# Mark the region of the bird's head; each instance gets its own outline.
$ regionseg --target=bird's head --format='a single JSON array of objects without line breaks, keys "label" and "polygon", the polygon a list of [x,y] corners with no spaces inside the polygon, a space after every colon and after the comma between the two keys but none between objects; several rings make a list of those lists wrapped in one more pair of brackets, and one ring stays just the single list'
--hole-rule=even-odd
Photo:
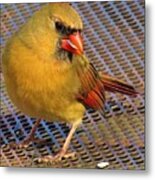
[{"label": "bird's head", "polygon": [[65,51],[68,52],[69,57],[71,57],[71,54],[75,54],[80,55],[83,53],[83,49],[82,32],[83,26],[82,21],[79,15],[69,4],[69,3],[53,3],[50,5],[48,5],[50,15],[51,23],[51,29],[55,35],[56,39],[58,40],[57,43],[56,47],[57,47],[59,52]]},{"label": "bird's head", "polygon": [[36,48],[35,49],[40,55],[44,57],[50,55],[57,55],[61,57],[65,55],[68,59],[72,58],[73,54],[79,55],[83,53],[83,46],[82,37],[81,33],[83,28],[83,24],[81,19],[79,15],[69,3],[50,3],[46,5],[45,5],[31,17],[26,25],[21,29],[22,33],[20,33],[22,41],[25,41],[25,44],[31,44],[32,48]]},{"label": "bird's head", "polygon": [[61,53],[67,55],[67,57],[72,58],[72,54],[80,55],[83,53],[83,49],[82,34],[83,24],[81,19],[79,15],[69,4],[70,3],[50,3],[46,5],[38,12],[38,13],[40,17],[40,22],[42,17],[43,18],[42,27],[38,28],[41,32],[43,29],[46,33],[45,34],[38,37],[43,39],[43,35],[46,39],[47,34],[49,34],[48,37],[49,39],[45,42],[50,41],[50,42],[52,46],[52,53],[60,54],[61,56]]}]

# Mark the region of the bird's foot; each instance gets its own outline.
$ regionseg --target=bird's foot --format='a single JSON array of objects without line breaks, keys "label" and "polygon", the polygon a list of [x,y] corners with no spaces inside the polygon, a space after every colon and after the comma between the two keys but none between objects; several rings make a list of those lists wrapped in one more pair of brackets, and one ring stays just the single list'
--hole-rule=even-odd
[{"label": "bird's foot", "polygon": [[22,142],[16,143],[10,143],[9,146],[14,149],[20,149],[24,148],[24,149],[28,147],[31,141],[28,139],[23,140]]},{"label": "bird's foot", "polygon": [[31,143],[32,142],[40,143],[44,141],[44,140],[33,137],[29,137],[27,138],[21,142],[17,143],[11,143],[9,144],[11,148],[16,149],[23,149],[24,147],[24,149],[28,147]]},{"label": "bird's foot", "polygon": [[34,161],[38,163],[52,163],[50,164],[56,163],[60,161],[64,158],[66,159],[69,158],[75,157],[75,152],[70,153],[66,153],[63,151],[61,151],[54,156],[50,155],[39,158],[35,158]]}]

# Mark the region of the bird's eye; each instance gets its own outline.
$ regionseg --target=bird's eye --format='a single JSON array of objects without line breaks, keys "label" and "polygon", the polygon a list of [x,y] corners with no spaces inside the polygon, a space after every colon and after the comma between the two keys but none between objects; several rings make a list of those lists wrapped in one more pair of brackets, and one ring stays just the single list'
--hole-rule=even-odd
[{"label": "bird's eye", "polygon": [[55,24],[56,29],[60,34],[65,35],[69,35],[74,33],[78,31],[81,32],[81,30],[79,29],[71,28],[70,26],[66,27],[62,22],[58,21],[56,21]]},{"label": "bird's eye", "polygon": [[56,22],[55,25],[56,29],[59,33],[64,34],[66,33],[66,27],[60,22]]}]

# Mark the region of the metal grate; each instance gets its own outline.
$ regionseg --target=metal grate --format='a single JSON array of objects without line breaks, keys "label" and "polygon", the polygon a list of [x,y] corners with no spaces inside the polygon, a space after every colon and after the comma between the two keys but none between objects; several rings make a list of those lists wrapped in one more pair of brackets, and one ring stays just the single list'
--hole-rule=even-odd
[{"label": "metal grate", "polygon": [[[1,116],[0,120],[1,134],[1,166],[39,167],[79,168],[96,168],[98,163],[104,161],[108,161],[110,165],[105,168],[108,169],[144,169],[145,152],[144,141],[144,115],[145,111],[144,106],[144,27],[145,23],[144,18],[144,1],[136,1],[98,2],[88,2],[72,3],[72,5],[78,12],[82,18],[84,23],[84,30],[85,52],[90,60],[98,70],[102,70],[127,82],[134,85],[141,94],[137,98],[132,98],[118,94],[107,93],[107,100],[105,108],[105,117],[102,117],[98,112],[91,110],[87,111],[83,119],[83,124],[76,132],[72,140],[70,147],[70,151],[76,151],[76,158],[64,159],[61,162],[54,165],[44,164],[36,164],[32,158],[54,153],[58,151],[62,145],[69,131],[67,124],[49,123],[42,121],[36,133],[36,137],[44,139],[43,143],[32,143],[27,149],[17,150],[10,149],[8,144],[15,141],[18,142],[25,138],[30,131],[35,120],[18,111],[11,102],[5,89],[5,84],[1,73]],[[32,4],[1,4],[1,34],[0,43],[2,52],[8,38],[37,10],[44,4],[30,3]]]}]

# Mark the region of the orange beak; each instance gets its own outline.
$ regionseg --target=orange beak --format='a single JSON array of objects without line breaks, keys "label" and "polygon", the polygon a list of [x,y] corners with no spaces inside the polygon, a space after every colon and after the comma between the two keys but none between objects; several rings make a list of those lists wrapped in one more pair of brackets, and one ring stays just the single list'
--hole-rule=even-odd
[{"label": "orange beak", "polygon": [[81,55],[83,52],[83,45],[82,38],[79,32],[76,32],[70,35],[66,38],[62,39],[61,46],[61,48],[65,50],[74,54],[76,54]]}]

